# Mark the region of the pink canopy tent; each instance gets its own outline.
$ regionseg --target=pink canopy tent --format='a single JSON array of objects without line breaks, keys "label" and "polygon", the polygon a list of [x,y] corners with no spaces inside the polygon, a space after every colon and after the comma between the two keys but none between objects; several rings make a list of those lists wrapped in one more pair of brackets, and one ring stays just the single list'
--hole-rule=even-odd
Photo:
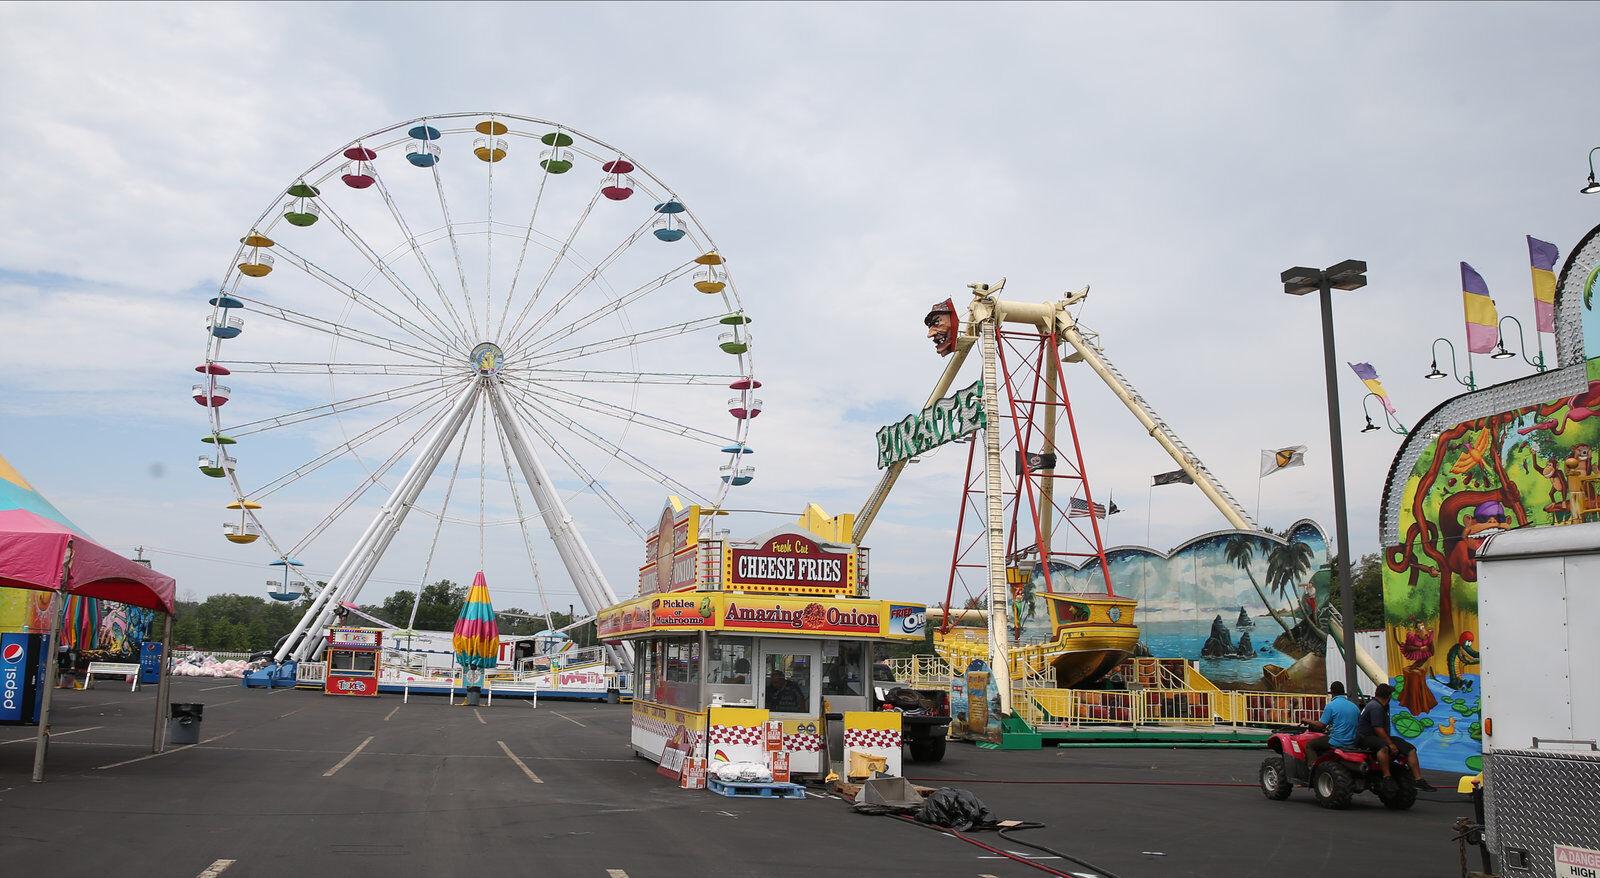
[{"label": "pink canopy tent", "polygon": [[62,591],[62,572],[70,546],[71,562],[67,569],[65,588],[66,593],[115,601],[171,614],[174,606],[175,581],[102,546],[67,526],[26,510],[0,510],[0,586],[52,591]]}]

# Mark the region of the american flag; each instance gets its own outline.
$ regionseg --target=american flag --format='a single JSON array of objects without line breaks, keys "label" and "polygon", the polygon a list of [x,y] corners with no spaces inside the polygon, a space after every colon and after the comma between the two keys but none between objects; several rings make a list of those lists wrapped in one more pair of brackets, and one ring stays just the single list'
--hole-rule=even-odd
[{"label": "american flag", "polygon": [[[1081,518],[1090,516],[1090,504],[1085,499],[1077,497],[1071,497],[1069,507],[1069,518]],[[1105,505],[1098,503],[1093,503],[1093,511],[1094,517],[1103,519],[1110,514],[1115,514],[1121,511],[1112,499],[1108,510]]]}]

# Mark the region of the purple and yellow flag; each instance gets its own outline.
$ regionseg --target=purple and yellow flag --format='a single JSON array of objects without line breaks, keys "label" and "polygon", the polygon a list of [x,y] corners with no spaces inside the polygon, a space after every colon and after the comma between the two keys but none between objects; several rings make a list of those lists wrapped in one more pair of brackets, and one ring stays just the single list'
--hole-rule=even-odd
[{"label": "purple and yellow flag", "polygon": [[1384,407],[1391,415],[1397,412],[1381,383],[1374,367],[1369,363],[1348,363],[1354,372],[1370,391],[1380,399]]},{"label": "purple and yellow flag", "polygon": [[1533,283],[1537,331],[1555,333],[1555,295],[1557,279],[1554,269],[1560,250],[1551,243],[1527,236]]},{"label": "purple and yellow flag", "polygon": [[1496,308],[1482,276],[1466,262],[1460,263],[1468,352],[1473,353],[1491,353],[1499,341],[1499,321]]}]

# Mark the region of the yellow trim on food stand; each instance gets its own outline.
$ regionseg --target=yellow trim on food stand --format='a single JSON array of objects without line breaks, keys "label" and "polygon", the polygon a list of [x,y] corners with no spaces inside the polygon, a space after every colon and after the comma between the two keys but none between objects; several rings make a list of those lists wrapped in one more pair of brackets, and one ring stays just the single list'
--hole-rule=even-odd
[{"label": "yellow trim on food stand", "polygon": [[783,636],[811,636],[905,640],[922,640],[922,632],[905,633],[897,620],[913,613],[920,618],[926,607],[916,603],[807,596],[793,597],[722,592],[679,592],[645,595],[601,610],[597,615],[598,637],[608,641],[672,632],[725,631]]}]

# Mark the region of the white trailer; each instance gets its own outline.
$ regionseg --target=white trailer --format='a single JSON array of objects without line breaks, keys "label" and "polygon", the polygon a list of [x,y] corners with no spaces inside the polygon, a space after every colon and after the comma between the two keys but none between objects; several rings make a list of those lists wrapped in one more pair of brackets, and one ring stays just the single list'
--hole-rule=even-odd
[{"label": "white trailer", "polygon": [[1478,554],[1479,624],[1483,647],[1481,673],[1485,777],[1483,790],[1487,839],[1495,873],[1506,878],[1595,878],[1600,875],[1600,635],[1600,522],[1560,526],[1516,529],[1492,535]]}]

